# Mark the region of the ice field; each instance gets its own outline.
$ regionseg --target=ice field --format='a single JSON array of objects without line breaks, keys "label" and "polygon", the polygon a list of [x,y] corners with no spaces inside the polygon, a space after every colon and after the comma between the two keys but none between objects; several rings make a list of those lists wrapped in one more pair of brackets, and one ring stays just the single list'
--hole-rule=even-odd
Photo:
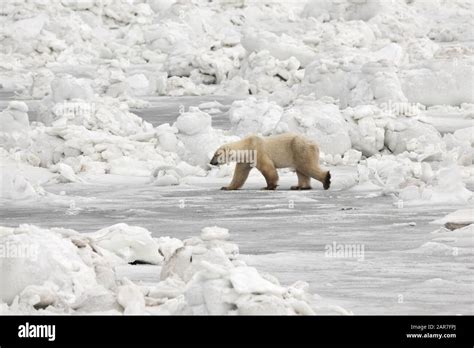
[{"label": "ice field", "polygon": [[[151,187],[142,182],[95,185],[60,184],[50,188],[50,192],[66,191],[68,198],[61,204],[50,203],[40,207],[30,205],[2,207],[4,225],[16,225],[20,223],[30,223],[43,227],[64,227],[89,232],[120,222],[144,227],[151,231],[153,236],[171,236],[181,239],[192,236],[203,227],[215,225],[230,229],[231,241],[237,243],[245,261],[260,270],[275,275],[284,284],[305,279],[310,285],[311,292],[324,297],[315,304],[323,308],[323,313],[338,313],[325,308],[329,303],[336,304],[355,314],[470,314],[473,306],[472,277],[473,256],[471,252],[465,255],[455,256],[450,248],[443,243],[434,242],[438,235],[431,233],[438,228],[429,222],[452,211],[456,207],[448,206],[397,208],[390,197],[371,197],[370,192],[345,190],[338,186],[336,169],[335,191],[314,190],[309,192],[295,192],[284,189],[275,192],[257,191],[264,183],[263,178],[256,177],[245,189],[235,192],[223,192],[215,189],[229,179],[191,183],[177,189],[166,187]],[[364,261],[357,256],[349,258],[331,258],[325,256],[325,245],[334,243],[364,244]],[[136,279],[145,281],[156,280],[160,273],[149,270],[145,275],[129,275]],[[292,185],[295,179],[292,175],[282,179],[282,186]],[[294,201],[294,207],[289,209],[290,201]],[[68,201],[76,202],[72,208]]]},{"label": "ice field", "polygon": [[[127,1],[8,1],[1,7],[0,96],[0,314],[341,314],[474,314],[474,94],[473,3],[469,1],[388,0],[226,1],[143,0]],[[291,191],[298,179],[292,169],[280,169],[278,190],[264,191],[265,178],[254,168],[242,190],[220,191],[231,181],[235,163],[212,166],[208,163],[219,146],[251,135],[270,136],[287,132],[300,133],[320,146],[321,167],[329,169],[333,180],[329,191],[313,178],[311,191]]]}]

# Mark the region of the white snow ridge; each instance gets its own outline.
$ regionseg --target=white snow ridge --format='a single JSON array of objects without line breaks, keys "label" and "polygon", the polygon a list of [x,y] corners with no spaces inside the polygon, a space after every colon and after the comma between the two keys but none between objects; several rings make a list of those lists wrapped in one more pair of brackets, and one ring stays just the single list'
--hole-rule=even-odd
[{"label": "white snow ridge", "polygon": [[[43,314],[77,313],[126,314],[315,314],[310,305],[312,296],[308,292],[308,283],[298,282],[288,287],[281,286],[275,278],[260,274],[255,268],[247,266],[239,257],[237,245],[222,240],[223,233],[228,234],[227,230],[217,227],[203,228],[203,240],[196,237],[184,240],[165,238],[151,238],[148,230],[138,227],[119,224],[93,233],[82,234],[73,230],[57,229],[44,229],[31,225],[22,225],[18,228],[1,227],[0,234],[2,250],[12,249],[25,243],[35,252],[30,255],[18,255],[1,259],[0,272],[2,283],[0,289],[0,313]],[[117,277],[116,268],[135,261],[140,261],[158,265],[153,270],[159,273],[161,268],[161,279],[157,283],[145,285]]]}]

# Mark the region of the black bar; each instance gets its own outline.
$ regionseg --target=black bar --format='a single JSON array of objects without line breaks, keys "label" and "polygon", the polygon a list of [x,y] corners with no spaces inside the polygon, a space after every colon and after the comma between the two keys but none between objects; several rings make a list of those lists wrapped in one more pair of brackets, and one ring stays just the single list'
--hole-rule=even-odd
[{"label": "black bar", "polygon": [[[0,348],[31,345],[36,346],[74,344],[78,345],[105,344],[124,344],[134,346],[146,344],[207,344],[273,344],[277,343],[294,346],[295,344],[354,345],[380,344],[396,346],[401,344],[415,346],[427,346],[472,347],[474,342],[473,335],[473,316],[306,316],[296,317],[284,316],[116,316],[0,316]],[[51,342],[46,338],[18,338],[19,327],[27,323],[36,325],[55,324],[55,340]],[[455,334],[456,337],[433,338],[428,336],[421,338],[408,338],[406,334]]]}]

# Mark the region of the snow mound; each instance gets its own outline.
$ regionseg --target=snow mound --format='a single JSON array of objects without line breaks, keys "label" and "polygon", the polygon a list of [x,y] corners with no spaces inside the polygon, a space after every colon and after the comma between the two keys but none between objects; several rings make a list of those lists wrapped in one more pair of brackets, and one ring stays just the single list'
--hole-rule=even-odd
[{"label": "snow mound", "polygon": [[233,133],[234,133],[240,136],[245,136],[252,133],[259,133],[263,135],[272,135],[281,119],[283,109],[274,102],[263,99],[258,99],[254,97],[250,97],[244,100],[234,101],[229,111],[229,119],[231,123]]},{"label": "snow mound", "polygon": [[429,106],[441,104],[456,105],[460,105],[463,103],[474,103],[474,96],[472,92],[472,88],[474,79],[474,61],[465,59],[457,59],[453,60],[435,60],[426,62],[424,65],[411,69],[405,69],[400,72],[401,83],[403,91],[409,102],[417,102]]},{"label": "snow mound", "polygon": [[449,223],[458,224],[474,224],[474,208],[472,207],[465,209],[461,209],[449,214],[442,218],[437,220],[433,221],[434,224],[445,224]]},{"label": "snow mound", "polygon": [[210,161],[216,149],[224,143],[234,141],[239,138],[235,136],[228,136],[224,131],[212,128],[212,117],[207,113],[202,111],[195,107],[191,107],[188,112],[183,112],[178,118],[174,125],[179,131],[176,135],[180,142],[177,151],[178,155],[185,161],[192,165],[207,169]]},{"label": "snow mound", "polygon": [[9,103],[7,108],[0,112],[0,146],[6,149],[17,147],[24,147],[28,145],[29,141],[29,137],[28,132],[30,128],[28,114],[28,106],[23,102],[13,101]]},{"label": "snow mound", "polygon": [[193,166],[181,160],[177,165],[173,166],[159,166],[154,169],[150,178],[151,183],[158,186],[162,186],[177,185],[185,181],[187,177],[192,176],[200,176],[198,177],[206,176],[207,173],[201,168],[197,166]]},{"label": "snow mound", "polygon": [[220,228],[216,226],[212,227],[207,227],[203,229],[200,238],[205,241],[216,239],[227,239],[229,236],[228,230],[224,228]]},{"label": "snow mound", "polygon": [[[11,304],[15,298],[31,286],[40,287],[57,292],[57,296],[44,296],[51,300],[46,303],[42,300],[41,291],[33,303],[28,295],[27,302],[30,306],[43,307],[50,305],[61,305],[62,300],[71,307],[77,298],[83,296],[86,292],[99,286],[94,270],[85,258],[81,257],[80,252],[70,239],[64,237],[56,231],[43,229],[30,225],[22,225],[15,229],[2,227],[0,234],[2,250],[11,251],[6,256],[1,258],[0,270],[2,281],[0,288],[1,294],[1,300]],[[18,252],[24,249],[23,253]],[[15,250],[19,253],[14,254]]]},{"label": "snow mound", "polygon": [[0,199],[21,200],[34,198],[45,194],[44,189],[40,186],[36,184],[31,183],[19,170],[13,170],[9,167],[0,166]]},{"label": "snow mound", "polygon": [[315,52],[301,42],[293,37],[283,34],[279,36],[273,33],[266,31],[245,31],[241,41],[244,48],[249,52],[267,51],[274,57],[280,60],[284,60],[292,58],[295,58],[299,65],[300,64],[304,67],[310,63],[315,57]]},{"label": "snow mound", "polygon": [[180,132],[186,135],[193,135],[204,132],[210,129],[212,121],[211,116],[195,107],[191,107],[188,112],[185,112],[180,115],[174,125],[177,127]]},{"label": "snow mound", "polygon": [[469,225],[452,230],[443,227],[436,231],[432,232],[432,240],[420,246],[420,247],[410,251],[415,253],[433,255],[452,258],[459,257],[466,257],[471,258],[474,253],[474,224],[469,224]]},{"label": "snow mound", "polygon": [[[248,266],[239,258],[238,246],[222,239],[228,238],[228,230],[217,227],[207,227],[202,231],[201,238],[194,237],[183,241],[167,237],[154,238],[149,231],[143,228],[122,223],[91,233],[84,234],[71,230],[57,228],[44,229],[31,225],[22,225],[17,228],[0,227],[0,251],[5,254],[0,259],[0,273],[2,280],[0,287],[0,313],[5,314],[69,314],[92,313],[129,314],[315,314],[310,304],[312,297],[308,292],[308,284],[300,281],[288,287],[282,286],[273,276],[261,274],[254,268]],[[156,271],[161,273],[161,281],[144,285],[125,278],[118,279],[117,268],[127,263],[135,263],[139,261],[156,264]]]},{"label": "snow mound", "polygon": [[407,100],[402,90],[401,83],[394,67],[388,65],[387,61],[361,63],[358,59],[354,58],[351,62],[341,58],[333,60],[315,60],[306,68],[304,78],[300,87],[300,93],[307,95],[313,94],[318,98],[329,96],[339,100],[339,104],[341,108],[362,104],[366,104],[396,102],[406,102]]},{"label": "snow mound", "polygon": [[[282,287],[273,277],[263,276],[254,268],[246,266],[238,257],[238,251],[236,246],[228,242],[213,238],[207,241],[195,238],[184,241],[184,248],[180,249],[164,264],[161,276],[165,282],[176,277],[187,284],[184,299],[191,314],[267,314],[315,314],[308,304],[307,283],[298,282],[288,288]],[[203,230],[203,235],[220,234],[224,230],[214,227]]]},{"label": "snow mound", "polygon": [[321,0],[309,0],[304,9],[305,16],[350,20],[362,20],[366,21],[369,20],[380,13],[391,11],[390,3],[382,0],[359,1],[355,0],[341,1]]},{"label": "snow mound", "polygon": [[310,139],[316,142],[324,153],[341,155],[351,148],[351,141],[346,122],[338,108],[331,98],[317,101],[311,98],[296,99],[293,103],[284,109],[275,103],[264,98],[250,97],[244,100],[234,101],[228,115],[232,125],[232,131],[242,137],[254,133],[265,136],[289,132],[304,134]]},{"label": "snow mound", "polygon": [[228,84],[236,83],[242,78],[249,82],[246,90],[238,94],[246,94],[250,91],[253,94],[273,94],[279,97],[283,95],[283,98],[274,98],[280,104],[285,104],[291,97],[291,93],[290,89],[300,83],[305,72],[301,68],[300,63],[296,58],[292,56],[287,59],[281,60],[276,58],[266,50],[253,52],[243,59],[238,75],[233,78]]},{"label": "snow mound", "polygon": [[397,199],[396,204],[402,205],[431,204],[442,204],[448,202],[454,204],[468,204],[472,201],[473,195],[472,191],[467,189],[462,177],[461,167],[455,164],[445,164],[435,171],[428,162],[414,162],[405,154],[396,156],[390,155],[379,156],[381,155],[369,157],[358,166],[359,174],[359,183],[365,183],[369,182],[381,188],[385,193],[394,195]]},{"label": "snow mound", "polygon": [[158,252],[159,246],[151,236],[151,233],[146,229],[135,226],[130,226],[123,223],[121,223],[102,229],[92,234],[86,235],[92,239],[94,248],[103,248],[122,258],[126,263],[137,262],[156,264],[160,264],[164,258]]},{"label": "snow mound", "polygon": [[281,118],[281,122],[278,126],[278,130],[288,130],[292,132],[301,133],[319,145],[322,152],[326,154],[334,155],[338,154],[341,155],[351,148],[351,141],[348,130],[347,123],[340,112],[338,107],[334,104],[332,99],[325,100],[297,99],[291,106],[286,109]]}]

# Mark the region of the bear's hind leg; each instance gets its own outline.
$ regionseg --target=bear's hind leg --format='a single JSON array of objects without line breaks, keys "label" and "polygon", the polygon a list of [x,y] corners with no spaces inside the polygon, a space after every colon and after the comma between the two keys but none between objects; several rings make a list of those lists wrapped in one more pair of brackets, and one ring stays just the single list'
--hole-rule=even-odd
[{"label": "bear's hind leg", "polygon": [[329,189],[331,182],[331,175],[329,171],[324,171],[319,167],[313,166],[304,171],[304,173],[319,181],[323,184],[323,188],[326,190]]},{"label": "bear's hind leg", "polygon": [[323,184],[324,189],[326,190],[330,187],[331,181],[330,182],[331,177],[330,172],[322,170],[319,164],[319,148],[314,144],[299,144],[295,149],[296,152],[300,147],[304,147],[306,150],[306,152],[300,154],[296,159],[296,170],[306,176],[311,177],[319,181]]},{"label": "bear's hind leg", "polygon": [[252,168],[249,164],[245,163],[237,163],[235,169],[234,173],[233,178],[229,186],[225,187],[222,187],[221,190],[236,190],[243,186],[248,177],[249,173]]},{"label": "bear's hind leg", "polygon": [[307,190],[311,189],[311,187],[310,183],[311,177],[305,175],[298,171],[296,171],[298,179],[298,185],[296,186],[291,186],[291,190]]}]

